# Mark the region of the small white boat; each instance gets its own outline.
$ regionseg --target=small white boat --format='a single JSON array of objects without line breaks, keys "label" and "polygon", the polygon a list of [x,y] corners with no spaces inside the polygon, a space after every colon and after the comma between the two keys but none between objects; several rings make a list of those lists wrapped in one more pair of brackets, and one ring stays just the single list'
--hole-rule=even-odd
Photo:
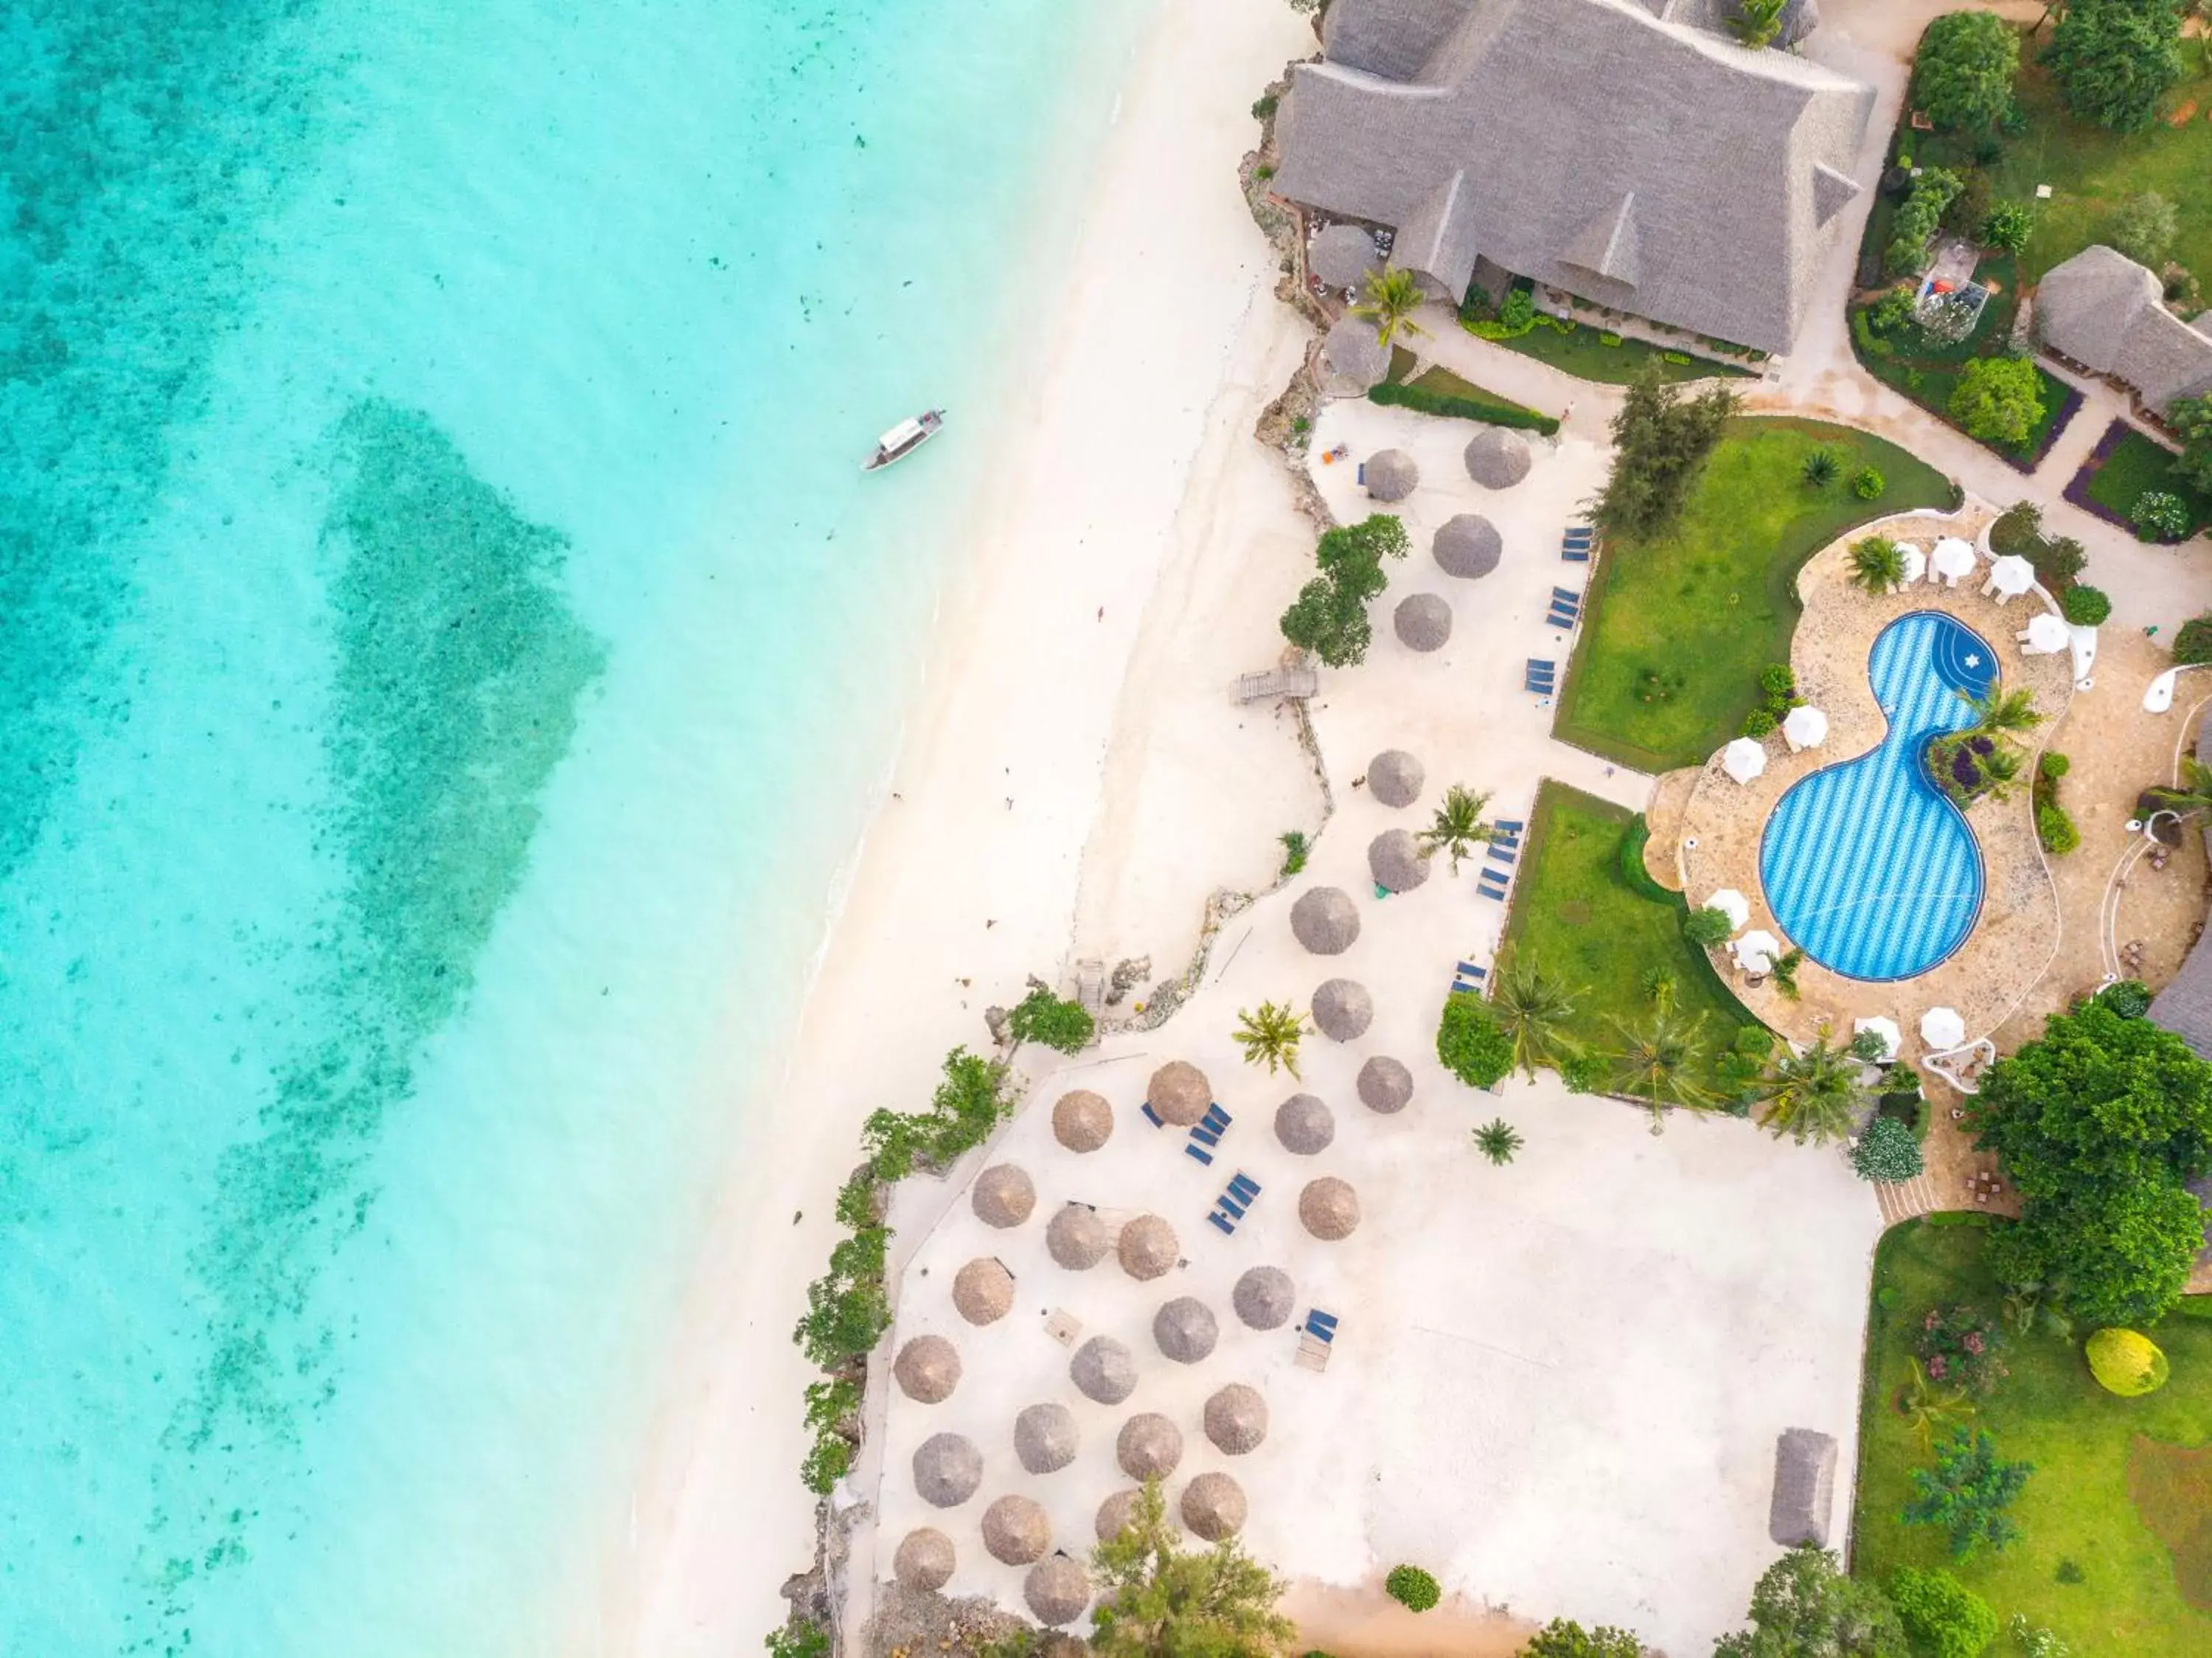
[{"label": "small white boat", "polygon": [[863,463],[863,471],[880,470],[908,456],[942,430],[945,415],[942,410],[933,410],[908,419],[883,434],[872,455]]}]

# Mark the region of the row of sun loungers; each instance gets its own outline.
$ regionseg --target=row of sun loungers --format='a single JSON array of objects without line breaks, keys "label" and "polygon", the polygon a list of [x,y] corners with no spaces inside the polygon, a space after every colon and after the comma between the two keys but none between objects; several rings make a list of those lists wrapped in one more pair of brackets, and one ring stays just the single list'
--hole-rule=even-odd
[{"label": "row of sun loungers", "polygon": [[1478,895],[1503,902],[1510,882],[1510,871],[1516,860],[1524,822],[1498,820],[1492,826],[1498,835],[1490,845],[1484,867],[1478,875]]},{"label": "row of sun loungers", "polygon": [[1210,1165],[1212,1160],[1212,1151],[1218,1147],[1220,1139],[1232,1121],[1231,1116],[1216,1102],[1210,1105],[1201,1122],[1189,1131],[1189,1143],[1184,1148],[1187,1154],[1203,1165]]},{"label": "row of sun loungers", "polygon": [[1456,964],[1452,988],[1453,994],[1471,994],[1480,996],[1486,994],[1487,971],[1484,966],[1462,960]]},{"label": "row of sun loungers", "polygon": [[1209,1222],[1225,1235],[1233,1235],[1237,1222],[1244,1217],[1251,1204],[1261,1192],[1261,1186],[1241,1170],[1231,1179],[1207,1217]]},{"label": "row of sun loungers", "polygon": [[1337,1317],[1317,1308],[1310,1308],[1307,1318],[1299,1329],[1300,1338],[1297,1362],[1303,1367],[1317,1371],[1325,1370],[1338,1327]]},{"label": "row of sun loungers", "polygon": [[1562,558],[1565,562],[1589,563],[1593,554],[1595,534],[1593,527],[1586,525],[1569,526],[1563,540]]},{"label": "row of sun loungers", "polygon": [[1573,590],[1555,585],[1547,620],[1551,625],[1562,629],[1571,629],[1578,620],[1581,595]]},{"label": "row of sun loungers", "polygon": [[1556,663],[1551,660],[1528,659],[1524,686],[1528,692],[1543,698],[1554,695],[1556,688]]}]

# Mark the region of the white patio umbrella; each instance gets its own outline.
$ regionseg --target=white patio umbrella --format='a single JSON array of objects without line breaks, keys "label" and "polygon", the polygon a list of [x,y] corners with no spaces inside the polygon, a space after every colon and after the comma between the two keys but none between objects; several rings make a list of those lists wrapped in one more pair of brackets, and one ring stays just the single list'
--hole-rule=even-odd
[{"label": "white patio umbrella", "polygon": [[1732,946],[1739,968],[1748,976],[1758,977],[1771,972],[1775,960],[1784,954],[1780,942],[1771,932],[1761,930],[1747,933]]},{"label": "white patio umbrella", "polygon": [[1969,542],[1956,537],[1944,537],[1936,542],[1931,558],[1931,568],[1934,577],[1942,579],[1946,585],[1955,586],[1958,579],[1972,572],[1978,562],[1973,548]]},{"label": "white patio umbrella", "polygon": [[1718,889],[1708,898],[1702,907],[1719,910],[1728,917],[1731,931],[1741,930],[1749,920],[1750,908],[1747,899],[1740,891],[1731,888]]},{"label": "white patio umbrella", "polygon": [[2017,636],[2023,646],[2023,655],[2054,654],[2068,648],[2072,637],[2067,625],[2057,616],[2045,612],[2032,618],[2026,630]]},{"label": "white patio umbrella", "polygon": [[2006,555],[1996,558],[1991,564],[1990,576],[1983,588],[1985,594],[1993,592],[2000,604],[2027,592],[2034,583],[2034,571],[2028,561],[2016,555]]},{"label": "white patio umbrella", "polygon": [[1783,723],[1784,735],[1792,752],[1820,747],[1825,741],[1828,731],[1828,717],[1819,709],[1808,705],[1802,705],[1790,710]]},{"label": "white patio umbrella", "polygon": [[1762,746],[1756,740],[1740,736],[1727,744],[1723,754],[1723,769],[1735,781],[1746,785],[1761,775],[1765,768],[1766,758]]},{"label": "white patio umbrella", "polygon": [[1884,1044],[1881,1059],[1884,1063],[1893,1061],[1899,1051],[1902,1038],[1900,1028],[1895,1021],[1886,1016],[1855,1019],[1853,1027],[1855,1034],[1871,1032],[1879,1035]]},{"label": "white patio umbrella", "polygon": [[1903,561],[1903,582],[1909,584],[1921,582],[1926,575],[1928,568],[1928,557],[1926,552],[1917,545],[1910,543],[1899,543],[1899,549]]},{"label": "white patio umbrella", "polygon": [[1961,1046],[1966,1042],[1966,1030],[1962,1016],[1954,1009],[1947,1006],[1938,1006],[1929,1009],[1923,1016],[1919,1027],[1921,1038],[1929,1049],[1940,1052]]}]

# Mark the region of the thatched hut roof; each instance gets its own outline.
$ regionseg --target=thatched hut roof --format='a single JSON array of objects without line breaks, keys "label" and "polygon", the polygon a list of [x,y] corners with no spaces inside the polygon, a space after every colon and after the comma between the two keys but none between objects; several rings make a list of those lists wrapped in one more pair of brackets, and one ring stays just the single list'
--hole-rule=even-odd
[{"label": "thatched hut roof", "polygon": [[1203,1072],[1186,1061],[1174,1060],[1155,1070],[1148,1083],[1146,1098],[1155,1112],[1167,1124],[1181,1127],[1191,1127],[1200,1121],[1212,1100],[1212,1086]]},{"label": "thatched hut roof", "polygon": [[1220,1542],[1241,1530],[1249,1516],[1249,1505],[1241,1486],[1232,1477],[1219,1472],[1207,1472],[1193,1479],[1183,1491],[1180,1505],[1184,1523],[1192,1533],[1209,1542]]},{"label": "thatched hut roof", "polygon": [[1310,1008],[1316,1027],[1327,1037],[1341,1043],[1354,1040],[1364,1032],[1372,1021],[1374,1011],[1371,996],[1358,981],[1340,978],[1327,980],[1316,991]]},{"label": "thatched hut roof", "polygon": [[1361,927],[1358,914],[1348,893],[1335,887],[1315,887],[1304,893],[1291,907],[1291,920],[1293,935],[1305,949],[1315,954],[1332,955],[1342,953],[1357,940]]},{"label": "thatched hut roof", "polygon": [[1133,1479],[1164,1478],[1178,1466],[1183,1449],[1181,1431],[1169,1417],[1152,1411],[1132,1416],[1121,1428],[1116,1441],[1117,1466]]},{"label": "thatched hut roof", "polygon": [[932,1436],[915,1449],[911,1462],[915,1490],[928,1503],[939,1508],[954,1508],[971,1498],[981,1481],[982,1469],[981,1455],[971,1442],[960,1435],[946,1432]]},{"label": "thatched hut roof", "polygon": [[994,1501],[986,1510],[981,1525],[985,1545],[990,1554],[1003,1564],[1012,1565],[1028,1564],[1041,1559],[1051,1547],[1051,1527],[1044,1509],[1031,1499],[1018,1495],[1006,1495]]},{"label": "thatched hut roof", "polygon": [[1134,1488],[1126,1488],[1111,1494],[1100,1503],[1097,1512],[1094,1527],[1097,1540],[1102,1543],[1112,1540],[1127,1528],[1134,1515],[1136,1505],[1141,1496],[1140,1490]]},{"label": "thatched hut roof", "polygon": [[1138,1382],[1134,1354],[1123,1342],[1103,1334],[1091,1337],[1079,1347],[1069,1363],[1070,1377],[1080,1393],[1095,1402],[1112,1405],[1126,1401]]},{"label": "thatched hut roof", "polygon": [[921,1527],[909,1531],[896,1547],[893,1566],[895,1578],[904,1588],[930,1593],[941,1588],[952,1575],[957,1559],[951,1539],[933,1527]]},{"label": "thatched hut roof", "polygon": [[1301,1222],[1310,1234],[1322,1240],[1340,1240],[1349,1235],[1358,1226],[1361,1213],[1355,1191],[1346,1181],[1334,1176],[1322,1176],[1308,1184],[1301,1192],[1298,1207]]},{"label": "thatched hut roof", "polygon": [[1307,245],[1307,268],[1328,289],[1357,290],[1362,289],[1367,274],[1381,269],[1383,262],[1372,233],[1356,225],[1339,222],[1320,230]]},{"label": "thatched hut roof", "polygon": [[1289,1097],[1278,1107],[1273,1125],[1278,1140],[1285,1149],[1300,1155],[1314,1155],[1327,1149],[1334,1138],[1334,1118],[1326,1104],[1312,1094],[1301,1093]]},{"label": "thatched hut roof", "polygon": [[1265,1441],[1268,1427],[1268,1411],[1264,1398],[1257,1390],[1244,1383],[1231,1383],[1210,1396],[1204,1408],[1203,1422],[1207,1438],[1224,1454],[1234,1455],[1248,1454]]},{"label": "thatched hut roof", "polygon": [[1409,1069],[1401,1062],[1387,1056],[1376,1055],[1365,1062],[1358,1076],[1357,1090],[1363,1103],[1378,1113],[1393,1114],[1403,1109],[1412,1098],[1414,1082]]},{"label": "thatched hut roof", "polygon": [[1084,1612],[1091,1600],[1091,1583],[1083,1566],[1063,1552],[1057,1552],[1031,1568],[1024,1579],[1024,1601],[1039,1623],[1048,1627],[1070,1624]]},{"label": "thatched hut roof", "polygon": [[1071,1271],[1085,1271],[1097,1265],[1113,1248],[1111,1232],[1092,1207],[1071,1202],[1060,1210],[1048,1224],[1046,1234],[1048,1253],[1056,1264]]},{"label": "thatched hut roof", "polygon": [[1384,750],[1371,760],[1365,773],[1369,791],[1379,803],[1395,809],[1411,806],[1418,799],[1425,783],[1425,771],[1419,761],[1406,750]]},{"label": "thatched hut roof", "polygon": [[1398,503],[1409,496],[1419,485],[1419,467],[1412,457],[1400,449],[1389,448],[1376,452],[1364,463],[1364,485],[1370,497],[1387,503]]},{"label": "thatched hut roof", "polygon": [[1827,1547],[1833,1503],[1833,1486],[1838,1447],[1833,1437],[1808,1429],[1785,1429],[1778,1438],[1774,1480],[1770,1514],[1770,1538],[1784,1547],[1808,1544],[1822,1548]]},{"label": "thatched hut roof", "polygon": [[1402,827],[1385,831],[1371,839],[1367,854],[1370,875],[1376,884],[1392,893],[1403,893],[1424,884],[1431,872],[1431,857],[1424,852],[1413,834]]},{"label": "thatched hut roof", "polygon": [[1219,1337],[1217,1321],[1210,1308],[1194,1296],[1178,1296],[1162,1305],[1152,1322],[1155,1341],[1163,1355],[1174,1361],[1188,1364],[1200,1362],[1212,1351]]},{"label": "thatched hut roof", "polygon": [[1487,426],[1468,444],[1464,457],[1468,474],[1474,482],[1489,489],[1502,490],[1517,484],[1527,476],[1534,461],[1527,439],[1516,432],[1502,426]]},{"label": "thatched hut roof", "polygon": [[1395,608],[1392,623],[1398,639],[1416,652],[1429,653],[1442,649],[1450,639],[1454,620],[1449,605],[1437,594],[1415,592],[1404,597]]},{"label": "thatched hut roof", "polygon": [[1054,1104],[1052,1119],[1054,1135],[1061,1146],[1079,1155],[1093,1152],[1103,1147],[1111,1137],[1115,1123],[1110,1105],[1103,1096],[1091,1090],[1075,1089],[1063,1094]]},{"label": "thatched hut roof", "polygon": [[1322,344],[1322,359],[1328,389],[1338,393],[1364,393],[1384,379],[1389,368],[1389,348],[1380,340],[1375,323],[1347,314],[1328,330]]},{"label": "thatched hut roof", "polygon": [[949,1340],[938,1334],[923,1334],[909,1340],[900,1349],[893,1366],[894,1375],[903,1392],[912,1399],[925,1404],[939,1403],[951,1396],[959,1381],[963,1368],[957,1350]]},{"label": "thatched hut roof", "polygon": [[975,1215],[993,1228],[1006,1228],[1021,1225],[1033,1211],[1036,1202],[1035,1186],[1026,1171],[1012,1162],[991,1166],[978,1174],[971,1192],[971,1205]]},{"label": "thatched hut roof", "polygon": [[1436,533],[1432,541],[1432,555],[1438,566],[1449,575],[1462,579],[1479,579],[1496,570],[1502,558],[1502,537],[1489,520],[1479,515],[1462,514],[1448,520]]},{"label": "thatched hut roof", "polygon": [[1170,1224],[1158,1216],[1143,1215],[1124,1225],[1117,1243],[1117,1253],[1121,1267],[1133,1277],[1145,1282],[1164,1275],[1180,1260],[1179,1242]]},{"label": "thatched hut roof", "polygon": [[1004,1316],[1012,1308],[1014,1282],[1009,1269],[994,1258],[979,1258],[965,1264],[956,1275],[951,1295],[956,1308],[968,1322],[979,1326],[988,1325]]},{"label": "thatched hut roof", "polygon": [[1232,1306],[1241,1321],[1252,1329],[1264,1331],[1279,1328],[1288,1321],[1293,1310],[1295,1290],[1290,1277],[1279,1267],[1261,1264],[1249,1269],[1238,1277],[1232,1293]]},{"label": "thatched hut roof", "polygon": [[1045,1401],[1025,1407],[1017,1416],[1014,1436],[1017,1457],[1024,1469],[1034,1475],[1055,1472],[1073,1461],[1079,1447],[1079,1436],[1074,1417],[1063,1404]]}]

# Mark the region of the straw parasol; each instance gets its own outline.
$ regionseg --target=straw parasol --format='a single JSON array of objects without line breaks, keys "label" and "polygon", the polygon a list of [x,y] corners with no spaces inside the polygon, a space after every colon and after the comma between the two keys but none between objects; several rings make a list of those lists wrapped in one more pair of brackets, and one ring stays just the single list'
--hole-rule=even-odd
[{"label": "straw parasol", "polygon": [[899,1351],[893,1366],[895,1377],[908,1397],[920,1403],[936,1404],[948,1399],[957,1386],[962,1372],[961,1362],[952,1343],[939,1334],[923,1334],[907,1342]]},{"label": "straw parasol", "polygon": [[1056,1213],[1046,1228],[1048,1251],[1056,1264],[1071,1271],[1086,1271],[1101,1262],[1115,1246],[1108,1227],[1091,1206],[1070,1202]]},{"label": "straw parasol", "polygon": [[1015,1163],[1002,1163],[988,1167],[977,1176],[971,1194],[971,1205],[976,1216],[993,1228],[1006,1228],[1021,1225],[1033,1211],[1036,1201],[1035,1187],[1026,1172]]},{"label": "straw parasol", "polygon": [[1344,952],[1357,940],[1360,929],[1359,917],[1351,899],[1340,887],[1316,887],[1309,889],[1292,905],[1291,914],[1291,931],[1297,941],[1310,954],[1333,955]]},{"label": "straw parasol", "polygon": [[1133,1518],[1137,1503],[1141,1495],[1140,1490],[1127,1488],[1111,1494],[1101,1503],[1097,1511],[1094,1525],[1097,1540],[1103,1543],[1113,1540],[1127,1529]]},{"label": "straw parasol", "polygon": [[1327,1106],[1315,1095],[1301,1093],[1289,1097],[1279,1106],[1274,1121],[1275,1134],[1285,1149],[1298,1155],[1314,1155],[1327,1149],[1334,1138],[1333,1117]]},{"label": "straw parasol", "polygon": [[1102,1095],[1086,1089],[1074,1089],[1064,1094],[1055,1102],[1052,1119],[1054,1137],[1061,1146],[1079,1155],[1093,1152],[1103,1147],[1111,1137],[1114,1125],[1110,1105]]},{"label": "straw parasol", "polygon": [[1191,1127],[1200,1121],[1212,1100],[1211,1084],[1202,1071],[1186,1062],[1176,1059],[1155,1070],[1148,1083],[1146,1100],[1164,1122],[1179,1127]]},{"label": "straw parasol", "polygon": [[1250,1328],[1264,1331],[1280,1327],[1291,1318],[1295,1294],[1292,1280],[1280,1268],[1262,1265],[1248,1269],[1237,1281],[1232,1295],[1232,1305],[1239,1319]]},{"label": "straw parasol", "polygon": [[981,1456],[971,1442],[959,1435],[947,1432],[933,1435],[915,1449],[912,1460],[912,1469],[916,1492],[933,1506],[942,1508],[958,1507],[971,1497],[980,1484],[982,1474]]},{"label": "straw parasol", "polygon": [[1370,875],[1376,885],[1394,893],[1410,890],[1425,882],[1431,873],[1431,858],[1422,850],[1414,835],[1403,828],[1386,831],[1371,840],[1367,852]]},{"label": "straw parasol", "polygon": [[1316,1026],[1326,1035],[1340,1043],[1355,1039],[1368,1028],[1374,1013],[1372,999],[1364,986],[1356,981],[1341,978],[1327,980],[1316,991],[1310,1007]]},{"label": "straw parasol", "polygon": [[1158,1413],[1148,1412],[1133,1416],[1122,1425],[1116,1440],[1117,1465],[1133,1479],[1165,1478],[1179,1464],[1183,1449],[1181,1431],[1170,1419]]},{"label": "straw parasol", "polygon": [[964,1265],[956,1275],[952,1294],[955,1307],[969,1323],[981,1326],[995,1322],[1012,1308],[1014,1282],[1009,1269],[994,1258],[979,1258]]},{"label": "straw parasol", "polygon": [[1930,1051],[1941,1051],[1962,1046],[1967,1039],[1964,1019],[1955,1009],[1947,1006],[1937,1006],[1928,1010],[1920,1021],[1919,1032],[1923,1042]]},{"label": "straw parasol", "polygon": [[1746,737],[1739,737],[1731,741],[1722,752],[1723,768],[1729,777],[1740,784],[1747,784],[1762,775],[1766,765],[1765,753],[1759,741]]},{"label": "straw parasol", "polygon": [[1358,1076],[1357,1088],[1359,1098],[1370,1109],[1382,1114],[1393,1114],[1403,1109],[1411,1099],[1414,1082],[1408,1067],[1395,1058],[1378,1055],[1367,1059]]},{"label": "straw parasol", "polygon": [[1881,1063],[1888,1063],[1895,1060],[1901,1047],[1902,1035],[1900,1028],[1894,1021],[1886,1016],[1876,1016],[1855,1019],[1853,1027],[1855,1034],[1873,1032],[1882,1040]]},{"label": "straw parasol", "polygon": [[1972,544],[1958,537],[1944,537],[1937,540],[1930,556],[1930,566],[1933,576],[1940,579],[1947,585],[1955,586],[1958,579],[1970,574],[1976,568],[1977,558]]},{"label": "straw parasol", "polygon": [[1057,1552],[1031,1568],[1024,1579],[1024,1601],[1039,1623],[1048,1627],[1066,1624],[1079,1617],[1091,1602],[1091,1584],[1084,1568],[1064,1552]]},{"label": "straw parasol", "polygon": [[1180,1505],[1183,1521],[1190,1531],[1208,1542],[1219,1542],[1236,1533],[1243,1527],[1249,1512],[1243,1490],[1233,1478],[1218,1472],[1209,1472],[1198,1476],[1184,1489]]},{"label": "straw parasol", "polygon": [[2046,612],[2033,616],[2025,631],[2023,655],[2054,654],[2067,648],[2071,639],[2067,625],[2059,618]]},{"label": "straw parasol", "polygon": [[1748,923],[1751,907],[1741,892],[1733,888],[1717,889],[1706,899],[1703,907],[1720,910],[1728,917],[1731,932],[1740,930]]},{"label": "straw parasol", "polygon": [[1356,1192],[1348,1183],[1335,1176],[1322,1176],[1308,1184],[1301,1192],[1298,1207],[1300,1219],[1308,1232],[1316,1238],[1331,1242],[1348,1237],[1359,1223],[1360,1213]]},{"label": "straw parasol", "polygon": [[1785,953],[1778,939],[1771,931],[1755,930],[1745,934],[1730,946],[1741,971],[1751,977],[1759,977],[1771,971],[1774,962]]},{"label": "straw parasol", "polygon": [[1479,579],[1496,570],[1502,557],[1502,537],[1489,520],[1480,515],[1462,514],[1449,519],[1434,533],[1431,553],[1437,565],[1447,574],[1461,579]]},{"label": "straw parasol", "polygon": [[951,1538],[932,1527],[921,1527],[908,1532],[897,1546],[894,1559],[894,1575],[900,1585],[909,1589],[930,1593],[942,1588],[954,1572],[957,1556]]},{"label": "straw parasol", "polygon": [[1150,1214],[1141,1216],[1124,1225],[1116,1245],[1120,1265],[1133,1277],[1143,1282],[1158,1277],[1176,1265],[1180,1258],[1178,1240],[1171,1226],[1164,1218]]},{"label": "straw parasol", "polygon": [[994,1557],[1008,1565],[1029,1564],[1041,1559],[1051,1546],[1051,1527],[1044,1509],[1031,1499],[1018,1495],[1007,1495],[996,1499],[984,1512],[981,1530],[986,1548]]},{"label": "straw parasol", "polygon": [[1467,445],[1464,458],[1469,477],[1479,485],[1492,490],[1502,490],[1520,483],[1528,474],[1534,461],[1527,440],[1518,433],[1504,427],[1488,426]]},{"label": "straw parasol", "polygon": [[1829,727],[1828,718],[1822,710],[1809,705],[1801,705],[1791,709],[1784,717],[1782,728],[1786,742],[1792,752],[1817,747],[1825,743]]},{"label": "straw parasol", "polygon": [[1390,448],[1371,455],[1364,465],[1364,483],[1370,497],[1388,503],[1395,503],[1407,498],[1419,485],[1419,468],[1412,458],[1402,451]]},{"label": "straw parasol", "polygon": [[1134,1389],[1137,1379],[1134,1355],[1126,1344],[1110,1336],[1100,1335],[1091,1338],[1079,1348],[1069,1363],[1069,1375],[1079,1392],[1094,1402],[1111,1405],[1124,1402]]},{"label": "straw parasol", "polygon": [[1248,1454],[1264,1441],[1268,1429],[1268,1411],[1264,1398],[1257,1390],[1243,1383],[1231,1383],[1217,1391],[1205,1404],[1203,1419],[1206,1437],[1223,1453],[1232,1455]]},{"label": "straw parasol", "polygon": [[1058,1471],[1073,1460],[1079,1446],[1079,1436],[1073,1416],[1065,1405],[1054,1401],[1027,1405],[1017,1417],[1014,1435],[1017,1458],[1028,1472],[1040,1475]]},{"label": "straw parasol", "polygon": [[1415,652],[1430,653],[1441,649],[1450,640],[1453,621],[1450,607],[1443,599],[1433,594],[1414,593],[1402,599],[1394,611],[1393,624],[1397,638]]},{"label": "straw parasol", "polygon": [[1378,753],[1370,764],[1365,775],[1370,793],[1380,804],[1397,809],[1410,806],[1418,799],[1425,782],[1425,771],[1417,758],[1404,751],[1393,749]]},{"label": "straw parasol", "polygon": [[1164,1304],[1154,1315],[1152,1328],[1156,1344],[1164,1356],[1179,1363],[1199,1363],[1210,1354],[1218,1342],[1218,1332],[1216,1319],[1206,1304],[1191,1296],[1179,1296]]},{"label": "straw parasol", "polygon": [[2027,592],[2035,582],[2033,566],[2027,559],[2017,555],[2003,555],[1993,560],[1984,591],[1993,591],[2002,603]]},{"label": "straw parasol", "polygon": [[1328,330],[1322,345],[1322,361],[1331,390],[1364,393],[1384,379],[1389,366],[1389,348],[1380,340],[1375,324],[1348,314]]},{"label": "straw parasol", "polygon": [[1338,222],[1317,232],[1307,246],[1307,266],[1326,288],[1340,290],[1361,289],[1368,273],[1380,269],[1383,264],[1371,233],[1355,225]]}]

